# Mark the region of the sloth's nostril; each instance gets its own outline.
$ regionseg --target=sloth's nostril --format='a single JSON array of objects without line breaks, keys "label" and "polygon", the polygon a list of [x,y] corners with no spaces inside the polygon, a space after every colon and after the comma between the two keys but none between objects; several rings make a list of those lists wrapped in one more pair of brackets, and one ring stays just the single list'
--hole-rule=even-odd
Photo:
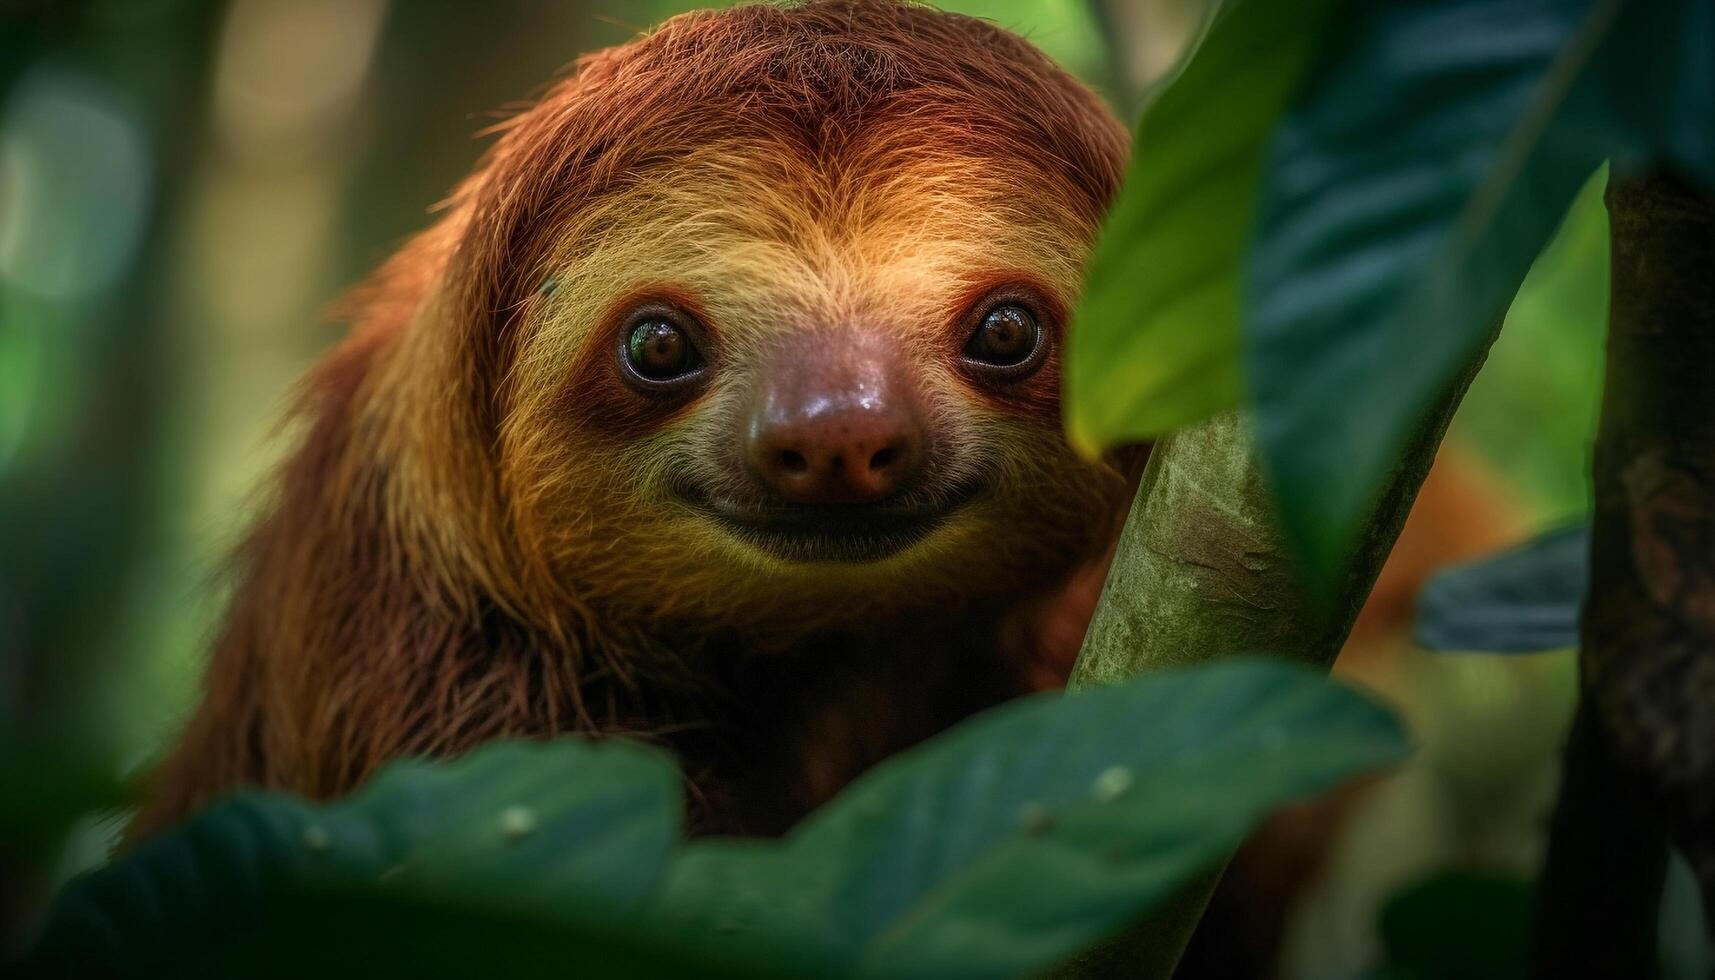
[{"label": "sloth's nostril", "polygon": [[782,469],[790,473],[804,473],[808,468],[808,463],[805,457],[797,451],[788,449],[781,452],[779,456],[779,462]]},{"label": "sloth's nostril", "polygon": [[869,460],[869,468],[873,471],[883,470],[891,464],[897,455],[896,450],[890,446],[876,451]]}]

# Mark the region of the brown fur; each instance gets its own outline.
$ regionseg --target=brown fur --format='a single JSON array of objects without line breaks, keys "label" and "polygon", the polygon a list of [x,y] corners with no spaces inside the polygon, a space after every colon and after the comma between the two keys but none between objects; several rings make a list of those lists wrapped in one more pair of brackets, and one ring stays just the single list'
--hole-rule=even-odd
[{"label": "brown fur", "polygon": [[[352,335],[312,373],[298,408],[302,441],[279,475],[274,502],[237,557],[235,594],[194,717],[160,769],[134,834],[162,827],[222,792],[247,784],[338,796],[393,757],[456,754],[492,738],[573,733],[642,735],[673,747],[688,769],[697,830],[777,832],[871,763],[982,707],[1059,678],[1077,644],[1128,489],[1123,471],[1077,460],[1058,433],[1058,364],[1002,392],[971,383],[953,365],[969,299],[995,281],[1025,282],[1056,311],[1071,307],[1086,251],[1126,159],[1125,134],[1096,98],[1017,38],[980,21],[881,0],[833,1],[688,15],[629,45],[595,54],[509,126],[437,224],[394,257],[351,301]],[[796,567],[756,556],[673,501],[673,479],[730,480],[735,407],[781,336],[809,332],[834,346],[860,333],[905,349],[937,429],[940,471],[982,477],[985,492],[933,539],[880,563]],[[614,379],[609,342],[616,319],[638,297],[665,298],[693,311],[714,336],[710,389],[672,406],[646,401]]]}]

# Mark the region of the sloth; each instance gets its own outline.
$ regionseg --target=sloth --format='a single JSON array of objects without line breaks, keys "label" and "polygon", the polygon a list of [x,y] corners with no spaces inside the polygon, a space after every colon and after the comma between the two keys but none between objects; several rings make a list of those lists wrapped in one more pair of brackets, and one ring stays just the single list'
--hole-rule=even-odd
[{"label": "sloth", "polygon": [[983,21],[887,0],[822,0],[681,15],[629,44],[590,55],[507,126],[433,226],[407,244],[344,304],[351,332],[306,379],[295,412],[297,435],[258,523],[235,557],[231,599],[193,716],[153,775],[132,835],[149,833],[240,785],[336,798],[392,758],[453,756],[494,738],[575,734],[645,738],[674,751],[685,771],[693,833],[777,834],[872,764],[990,705],[1064,681],[1134,485],[1142,451],[1089,461],[1070,449],[1059,423],[1060,363],[1086,257],[1129,154],[1127,134],[1099,98],[1018,37]]}]

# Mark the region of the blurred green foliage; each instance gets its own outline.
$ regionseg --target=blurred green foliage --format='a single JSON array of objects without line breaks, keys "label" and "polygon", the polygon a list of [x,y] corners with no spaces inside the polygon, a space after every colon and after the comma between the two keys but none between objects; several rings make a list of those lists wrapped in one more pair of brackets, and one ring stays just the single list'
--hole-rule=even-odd
[{"label": "blurred green foliage", "polygon": [[1578,194],[1556,234],[1533,265],[1507,313],[1503,328],[1466,398],[1451,435],[1466,441],[1501,466],[1534,510],[1556,523],[1589,510],[1589,470],[1599,408],[1608,303],[1608,221],[1602,197],[1608,179],[1605,167],[1593,175]]},{"label": "blurred green foliage", "polygon": [[1199,45],[1195,56],[1147,106],[1137,129],[1135,154],[1092,261],[1073,331],[1066,367],[1066,425],[1073,442],[1089,454],[1116,443],[1145,441],[1239,404],[1241,397],[1240,331],[1243,283],[1242,268],[1269,136],[1316,54],[1322,24],[1334,13],[1335,3],[1224,6]]}]

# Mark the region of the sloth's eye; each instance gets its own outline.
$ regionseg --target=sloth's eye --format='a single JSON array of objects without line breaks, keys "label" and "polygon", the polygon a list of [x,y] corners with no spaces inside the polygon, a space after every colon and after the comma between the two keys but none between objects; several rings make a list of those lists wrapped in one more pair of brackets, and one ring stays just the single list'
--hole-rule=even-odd
[{"label": "sloth's eye", "polygon": [[697,352],[691,341],[678,326],[664,319],[652,318],[638,323],[631,331],[627,339],[625,352],[630,368],[647,381],[669,381],[689,373],[699,366]]},{"label": "sloth's eye", "polygon": [[1019,305],[1004,304],[991,309],[984,317],[965,347],[966,356],[985,365],[1004,368],[1012,368],[1025,364],[1036,352],[1041,340],[1041,329],[1033,314]]}]

